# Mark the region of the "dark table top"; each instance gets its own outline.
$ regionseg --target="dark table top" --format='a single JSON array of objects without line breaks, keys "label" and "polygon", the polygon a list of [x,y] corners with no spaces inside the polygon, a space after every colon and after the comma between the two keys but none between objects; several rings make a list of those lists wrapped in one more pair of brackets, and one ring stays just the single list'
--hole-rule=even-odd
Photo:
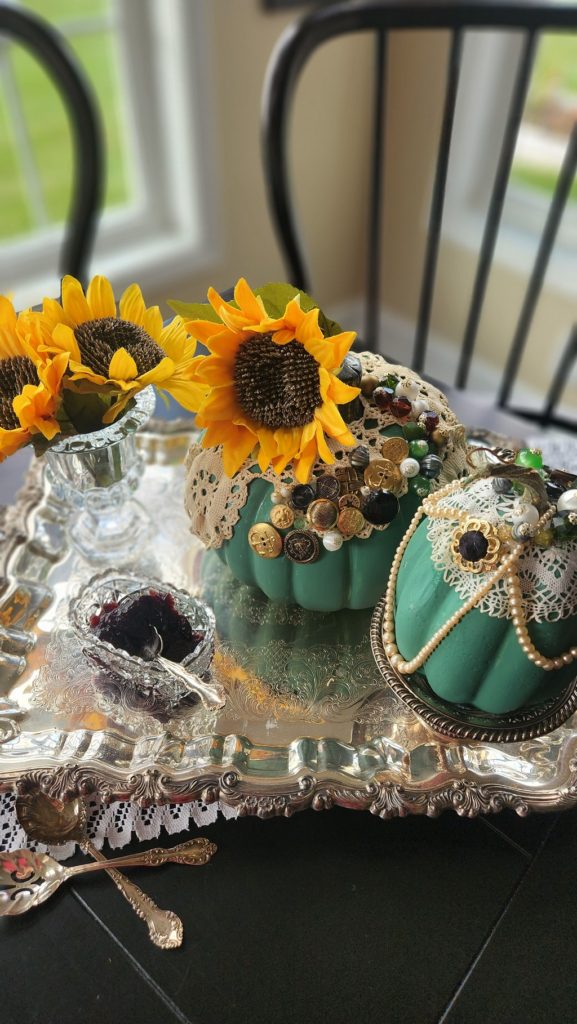
[{"label": "dark table top", "polygon": [[[383,821],[366,813],[336,809],[324,813],[302,812],[291,818],[222,820],[200,831],[220,846],[212,864],[202,868],[173,866],[139,871],[135,878],[160,906],[175,910],[184,921],[185,939],[182,949],[162,952],[150,943],[146,930],[107,878],[97,874],[62,888],[46,905],[23,917],[0,921],[4,964],[0,1024],[74,1024],[100,1022],[135,1024],[344,1024],[354,1020],[369,1024],[488,1024],[569,1024],[577,1019],[577,887],[574,883],[577,815],[518,817],[509,812],[468,821],[448,811],[437,820],[416,817]],[[507,434],[520,424],[474,409],[469,397],[453,402],[463,419]],[[11,500],[27,457],[22,453],[0,470],[0,501]],[[153,843],[133,843],[130,849],[173,844],[184,838],[164,836]]]}]

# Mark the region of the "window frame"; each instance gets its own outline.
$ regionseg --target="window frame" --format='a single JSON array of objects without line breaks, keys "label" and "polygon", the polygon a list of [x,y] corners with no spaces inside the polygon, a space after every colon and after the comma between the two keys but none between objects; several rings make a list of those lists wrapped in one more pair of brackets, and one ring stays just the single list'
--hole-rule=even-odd
[{"label": "window frame", "polygon": [[[521,51],[522,35],[517,32],[470,32],[466,40],[452,141],[442,233],[445,240],[477,253],[481,240],[512,91]],[[495,253],[495,261],[527,274],[531,271],[550,203],[550,198],[509,179]],[[577,241],[577,203],[563,218],[549,266],[548,281],[557,290],[574,296]]]},{"label": "window frame", "polygon": [[[137,279],[144,287],[163,284],[182,273],[183,263],[191,274],[218,258],[218,230],[214,192],[214,134],[212,130],[210,54],[212,47],[209,0],[165,0],[161,6],[153,0],[116,0],[115,19],[119,57],[121,103],[125,106],[124,122],[129,138],[135,197],[131,203],[103,211],[91,260],[91,269],[111,278],[117,290]],[[19,239],[0,243],[0,291],[11,291],[17,309],[37,302],[45,294],[59,294],[58,265],[65,225],[51,225]]]}]

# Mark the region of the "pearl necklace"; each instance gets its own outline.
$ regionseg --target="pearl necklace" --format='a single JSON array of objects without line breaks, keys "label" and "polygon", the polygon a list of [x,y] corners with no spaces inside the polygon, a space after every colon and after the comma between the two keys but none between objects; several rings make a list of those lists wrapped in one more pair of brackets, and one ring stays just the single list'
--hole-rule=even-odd
[{"label": "pearl necklace", "polygon": [[[384,651],[392,667],[401,674],[410,674],[418,670],[461,620],[486,596],[497,581],[505,577],[512,621],[519,644],[530,661],[546,671],[562,668],[577,659],[577,647],[573,647],[562,655],[550,659],[537,650],[530,637],[526,622],[521,587],[517,567],[520,556],[526,550],[527,542],[515,542],[496,571],[492,573],[478,589],[433,635],[413,659],[405,662],[396,645],[395,624],[395,603],[396,583],[402,560],[407,547],[424,515],[464,523],[470,518],[469,513],[449,508],[438,508],[438,502],[463,488],[470,482],[457,480],[447,485],[425,500],[415,514],[397,550],[392,564],[385,596],[383,633]],[[553,518],[557,509],[551,504],[540,517],[535,527],[536,532],[545,528]]]}]

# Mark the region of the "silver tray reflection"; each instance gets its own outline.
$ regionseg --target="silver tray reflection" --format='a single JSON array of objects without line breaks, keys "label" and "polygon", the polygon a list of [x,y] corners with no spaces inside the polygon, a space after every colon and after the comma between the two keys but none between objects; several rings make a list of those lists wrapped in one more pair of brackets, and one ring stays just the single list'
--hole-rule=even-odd
[{"label": "silver tray reflection", "polygon": [[387,687],[372,658],[369,635],[371,610],[324,615],[266,601],[262,594],[236,583],[214,553],[205,554],[189,535],[182,505],[182,460],[191,435],[150,430],[140,439],[147,466],[138,496],[155,517],[155,537],[139,568],[176,586],[202,594],[215,609],[218,636],[213,673],[227,690],[227,703],[220,712],[201,710],[165,723],[96,689],[88,671],[79,671],[67,640],[66,599],[93,571],[68,550],[62,508],[45,492],[40,465],[34,467],[17,504],[5,510],[0,533],[0,786],[39,787],[56,796],[97,794],[102,800],[131,799],[142,803],[192,800],[223,801],[245,814],[287,815],[310,806],[318,810],[337,805],[368,810],[385,818],[413,813],[436,815],[447,807],[467,816],[513,807],[519,814],[567,808],[577,803],[577,715],[548,736],[509,744],[442,739],[423,722]]}]

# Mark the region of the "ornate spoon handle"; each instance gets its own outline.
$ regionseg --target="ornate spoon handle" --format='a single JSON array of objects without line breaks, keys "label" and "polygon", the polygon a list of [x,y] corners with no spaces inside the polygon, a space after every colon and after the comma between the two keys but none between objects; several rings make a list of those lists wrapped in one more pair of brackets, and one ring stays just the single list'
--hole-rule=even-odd
[{"label": "ornate spoon handle", "polygon": [[[157,946],[164,949],[177,948],[183,943],[183,925],[179,917],[173,912],[160,909],[149,896],[144,893],[136,884],[125,878],[114,866],[104,868],[136,913],[147,925],[151,941]],[[83,849],[99,863],[94,865],[82,865],[82,867],[98,867],[111,863],[87,839],[81,843]]]},{"label": "ornate spoon handle", "polygon": [[69,877],[103,869],[108,870],[129,867],[143,866],[154,867],[170,862],[199,866],[208,863],[217,848],[215,844],[204,838],[198,838],[168,849],[156,848],[136,854],[132,854],[109,861],[100,855],[96,859],[99,863],[77,865],[66,869]]}]

